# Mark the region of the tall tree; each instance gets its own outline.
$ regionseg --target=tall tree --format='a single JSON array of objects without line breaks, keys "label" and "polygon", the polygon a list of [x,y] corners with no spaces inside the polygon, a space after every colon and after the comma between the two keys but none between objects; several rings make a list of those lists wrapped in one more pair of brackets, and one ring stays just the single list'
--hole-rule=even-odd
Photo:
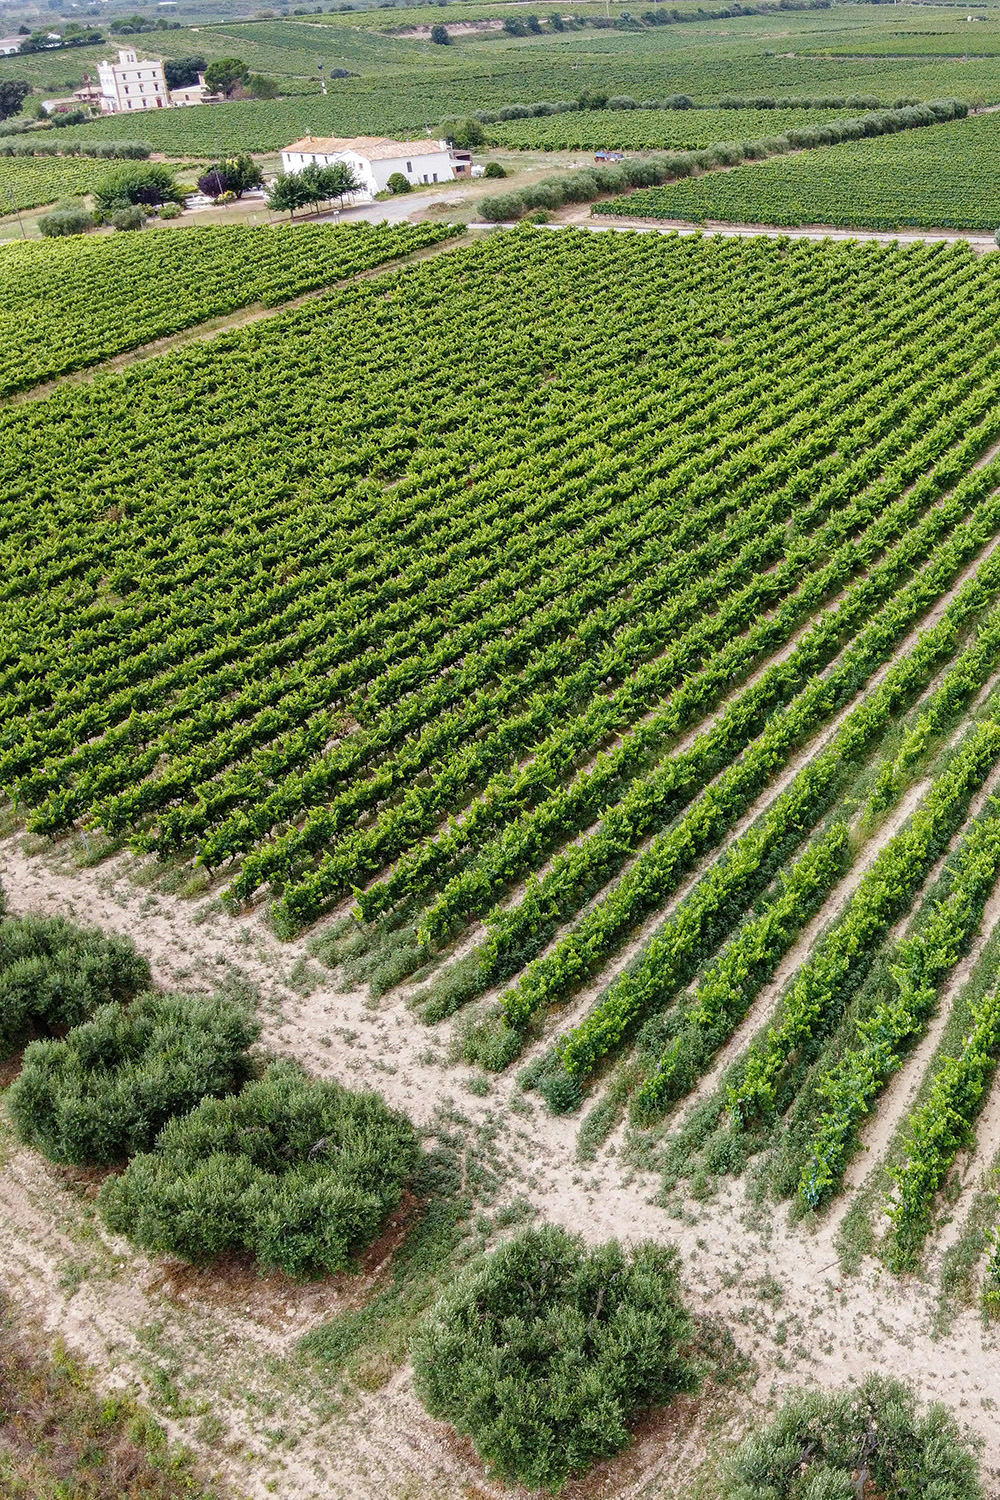
[{"label": "tall tree", "polygon": [[235,58],[223,58],[213,61],[205,71],[205,81],[210,92],[223,94],[229,98],[237,87],[248,84],[251,71],[242,60]]},{"label": "tall tree", "polygon": [[14,116],[21,112],[24,101],[32,92],[31,84],[25,80],[3,79],[0,83],[0,120]]}]

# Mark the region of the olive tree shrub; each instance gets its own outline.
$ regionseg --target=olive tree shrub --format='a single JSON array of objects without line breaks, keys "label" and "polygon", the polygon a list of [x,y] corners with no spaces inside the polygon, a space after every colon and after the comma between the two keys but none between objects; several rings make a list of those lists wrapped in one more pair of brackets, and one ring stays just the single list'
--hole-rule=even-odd
[{"label": "olive tree shrub", "polygon": [[[77,926],[62,918],[28,915],[0,920],[0,1059],[10,1055],[36,1035],[62,1031],[87,1019],[99,1005],[127,1002],[151,984],[150,967],[128,938],[105,936],[94,928]],[[3,896],[0,890],[0,915],[3,910]]]},{"label": "olive tree shrub", "polygon": [[21,1074],[7,1093],[8,1106],[20,1138],[59,1164],[110,1166],[149,1148],[167,1120],[196,1106],[206,1094],[225,1094],[239,1088],[255,1071],[247,1049],[256,1041],[260,1028],[246,1007],[223,998],[145,994],[127,1008],[109,1004],[98,1009],[91,1020],[71,1029],[63,1040],[37,1040],[27,1047]]},{"label": "olive tree shrub", "polygon": [[913,1393],[904,1383],[872,1374],[859,1386],[836,1392],[805,1392],[790,1398],[770,1426],[746,1439],[724,1467],[720,1500],[854,1500],[860,1496],[877,1496],[884,1500],[984,1500],[976,1458],[949,1411],[939,1403],[920,1413]]},{"label": "olive tree shrub", "polygon": [[136,1157],[121,1177],[109,1180],[101,1191],[100,1208],[108,1225],[152,1254],[171,1253],[199,1263],[226,1252],[250,1252],[262,1269],[278,1268],[296,1277],[346,1270],[356,1249],[374,1239],[387,1213],[398,1203],[417,1160],[416,1136],[410,1121],[391,1110],[377,1093],[351,1091],[334,1082],[309,1080],[293,1062],[279,1062],[235,1096],[207,1098],[187,1116],[169,1122],[150,1153]]},{"label": "olive tree shrub", "polygon": [[589,1250],[581,1238],[552,1225],[526,1231],[470,1265],[419,1326],[412,1349],[417,1392],[429,1412],[470,1437],[481,1457],[508,1481],[557,1491],[573,1476],[624,1448],[630,1440],[629,1422],[641,1411],[697,1387],[700,1369],[690,1351],[694,1325],[682,1303],[676,1250],[646,1242],[627,1253],[615,1240]]}]

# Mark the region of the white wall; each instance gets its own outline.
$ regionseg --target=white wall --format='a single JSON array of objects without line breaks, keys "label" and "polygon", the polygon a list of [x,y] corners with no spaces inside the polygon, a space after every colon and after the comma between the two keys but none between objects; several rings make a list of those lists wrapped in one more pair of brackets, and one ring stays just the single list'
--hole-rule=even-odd
[{"label": "white wall", "polygon": [[414,184],[452,181],[454,177],[454,166],[447,146],[442,143],[441,149],[427,155],[370,160],[353,151],[344,151],[330,153],[281,151],[282,170],[288,173],[295,173],[312,163],[323,166],[342,161],[351,167],[366,193],[372,196],[386,189],[389,178],[395,173],[400,173]]}]

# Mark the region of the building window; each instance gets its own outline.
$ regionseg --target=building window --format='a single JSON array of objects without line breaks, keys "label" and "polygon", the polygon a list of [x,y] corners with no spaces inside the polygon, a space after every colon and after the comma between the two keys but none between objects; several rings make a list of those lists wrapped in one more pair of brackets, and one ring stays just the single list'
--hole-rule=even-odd
[{"label": "building window", "polygon": [[438,180],[438,174],[434,172],[433,177],[433,181],[436,183]]},{"label": "building window", "polygon": [[406,170],[408,174],[413,172],[412,161],[406,161]]}]

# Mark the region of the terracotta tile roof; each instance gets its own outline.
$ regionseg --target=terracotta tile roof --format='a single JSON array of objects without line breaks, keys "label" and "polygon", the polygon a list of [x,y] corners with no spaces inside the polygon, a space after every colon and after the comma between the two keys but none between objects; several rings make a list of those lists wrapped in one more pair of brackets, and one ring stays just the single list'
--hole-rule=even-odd
[{"label": "terracotta tile roof", "polygon": [[362,136],[348,139],[307,136],[285,148],[289,152],[332,154],[351,151],[369,160],[420,157],[439,153],[448,147],[439,140],[395,141],[384,138]]}]

